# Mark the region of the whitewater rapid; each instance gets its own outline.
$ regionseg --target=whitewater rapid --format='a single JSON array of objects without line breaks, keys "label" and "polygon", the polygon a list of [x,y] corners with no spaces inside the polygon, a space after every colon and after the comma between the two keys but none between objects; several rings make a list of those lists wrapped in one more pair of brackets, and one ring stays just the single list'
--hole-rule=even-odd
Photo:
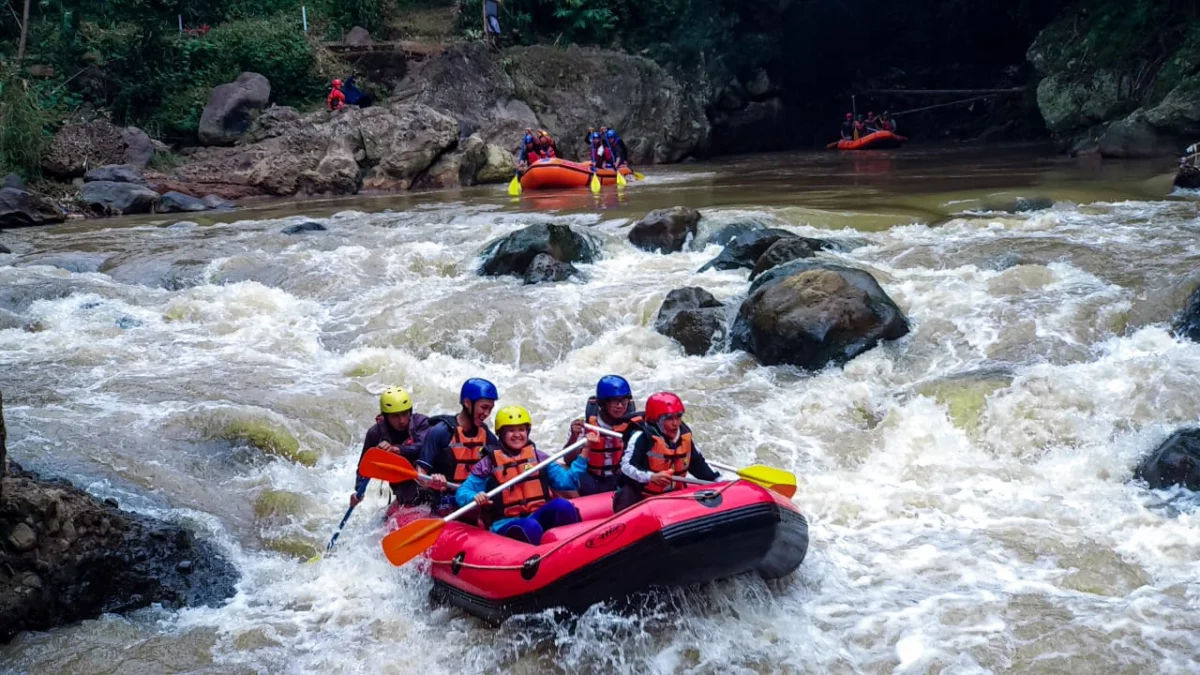
[{"label": "whitewater rapid", "polygon": [[[1173,338],[1168,323],[1196,280],[1200,205],[1178,201],[1072,202],[1026,213],[968,212],[936,224],[903,221],[880,231],[841,229],[846,213],[782,207],[705,209],[701,237],[727,223],[751,220],[849,244],[822,256],[872,272],[912,321],[912,334],[819,374],[759,365],[739,352],[692,358],[651,328],[660,302],[673,287],[702,286],[735,310],[747,287],[746,270],[695,272],[720,251],[717,246],[666,256],[637,251],[624,239],[630,219],[608,213],[529,213],[473,202],[416,205],[398,212],[346,211],[318,219],[328,230],[290,237],[279,232],[301,216],[199,226],[151,224],[25,230],[0,236],[15,253],[0,258],[0,366],[11,457],[32,469],[66,477],[129,508],[191,525],[226,551],[243,575],[236,595],[226,606],[169,612],[154,609],[19,638],[0,650],[4,672],[383,673],[753,673],[1200,672],[1200,504],[1184,493],[1148,491],[1128,481],[1138,458],[1177,427],[1200,419],[1200,346]],[[403,384],[425,414],[451,411],[462,379],[482,375],[498,383],[503,403],[525,404],[534,416],[533,439],[558,445],[601,374],[627,376],[639,400],[659,389],[679,392],[705,454],[733,464],[770,463],[798,473],[797,502],[812,524],[810,554],[797,574],[779,582],[739,579],[669,596],[636,612],[598,605],[576,621],[551,614],[521,617],[496,630],[425,598],[431,583],[413,568],[393,569],[379,553],[381,493],[373,486],[341,538],[337,555],[310,565],[288,546],[323,546],[346,507],[361,442],[384,387]],[[483,243],[534,222],[564,222],[600,238],[604,255],[575,282],[527,287],[515,278],[481,278],[473,272]],[[238,420],[273,425],[319,456],[312,467],[224,441],[219,432]]]}]

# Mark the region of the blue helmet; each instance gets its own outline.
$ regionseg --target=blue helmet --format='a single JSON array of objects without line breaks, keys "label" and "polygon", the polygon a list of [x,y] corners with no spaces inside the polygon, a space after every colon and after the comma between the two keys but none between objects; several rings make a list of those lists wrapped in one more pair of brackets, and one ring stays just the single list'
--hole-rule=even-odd
[{"label": "blue helmet", "polygon": [[614,129],[607,129],[606,134],[607,138],[611,140],[615,140],[617,136]]},{"label": "blue helmet", "polygon": [[602,135],[598,132],[592,132],[591,136],[591,140],[593,141],[600,140]]},{"label": "blue helmet", "polygon": [[532,144],[534,142],[534,138],[531,134],[526,134],[524,137],[524,143],[528,145],[528,144]]},{"label": "blue helmet", "polygon": [[497,390],[494,384],[487,380],[479,378],[472,378],[465,381],[460,392],[460,402],[464,399],[474,402],[483,399],[497,400],[499,398]]},{"label": "blue helmet", "polygon": [[631,389],[629,383],[622,377],[615,375],[606,375],[598,381],[596,389],[596,399],[603,400],[614,398],[625,398],[631,396]]}]

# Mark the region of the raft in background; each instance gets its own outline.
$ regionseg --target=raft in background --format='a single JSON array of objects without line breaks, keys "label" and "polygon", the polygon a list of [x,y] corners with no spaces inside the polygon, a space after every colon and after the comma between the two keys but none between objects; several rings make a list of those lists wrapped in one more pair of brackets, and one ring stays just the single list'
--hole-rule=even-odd
[{"label": "raft in background", "polygon": [[[541,160],[532,165],[521,174],[520,181],[521,188],[529,190],[583,188],[588,186],[593,171],[589,164],[554,158]],[[595,172],[603,185],[615,185],[617,172],[613,169],[599,169]],[[628,177],[633,173],[626,165],[620,168],[621,174]]]},{"label": "raft in background", "polygon": [[884,149],[899,148],[909,139],[890,131],[880,130],[863,136],[857,140],[842,140],[828,144],[826,149],[851,150]]},{"label": "raft in background", "polygon": [[573,499],[584,520],[580,523],[548,530],[537,547],[457,522],[449,523],[429,551],[434,601],[453,605],[492,623],[511,616],[560,607],[577,614],[604,600],[623,598],[649,589],[702,584],[753,571],[768,580],[783,577],[797,569],[807,554],[808,522],[789,499],[745,480],[680,490],[646,500],[618,514],[613,514],[611,492]]}]

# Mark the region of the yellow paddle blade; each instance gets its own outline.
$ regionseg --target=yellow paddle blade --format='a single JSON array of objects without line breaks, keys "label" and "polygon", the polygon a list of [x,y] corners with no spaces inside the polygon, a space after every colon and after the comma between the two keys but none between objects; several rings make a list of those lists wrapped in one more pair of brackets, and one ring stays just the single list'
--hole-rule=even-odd
[{"label": "yellow paddle blade", "polygon": [[763,465],[754,465],[737,471],[740,477],[763,486],[791,499],[797,491],[797,481],[793,473],[780,469]]},{"label": "yellow paddle blade", "polygon": [[417,479],[418,473],[408,460],[394,453],[377,448],[370,448],[364,454],[359,464],[358,473],[365,477],[392,483],[403,482]]},{"label": "yellow paddle blade", "polygon": [[636,180],[644,180],[645,178],[644,174],[634,171],[633,175]]},{"label": "yellow paddle blade", "polygon": [[514,177],[510,182],[508,188],[508,194],[511,196],[519,196],[521,192],[521,187],[518,175]]},{"label": "yellow paddle blade", "polygon": [[618,170],[616,177],[616,183],[618,187],[624,187],[628,184],[623,174]]},{"label": "yellow paddle blade", "polygon": [[590,184],[590,188],[593,193],[598,193],[601,189],[601,183],[599,178],[597,174],[593,173],[591,179]]},{"label": "yellow paddle blade", "polygon": [[436,541],[446,523],[441,519],[421,519],[408,524],[383,538],[382,545],[383,551],[388,560],[395,566],[401,566],[429,549]]}]

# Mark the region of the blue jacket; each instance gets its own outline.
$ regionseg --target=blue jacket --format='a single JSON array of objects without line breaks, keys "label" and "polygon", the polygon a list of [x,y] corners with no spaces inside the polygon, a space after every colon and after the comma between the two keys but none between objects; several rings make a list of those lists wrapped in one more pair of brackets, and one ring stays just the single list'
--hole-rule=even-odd
[{"label": "blue jacket", "polygon": [[[578,489],[579,477],[587,471],[587,461],[580,455],[568,470],[556,461],[543,469],[552,489],[562,491],[574,491]],[[472,502],[476,494],[486,492],[489,472],[485,472],[481,469],[478,473],[473,470],[471,474],[456,492],[455,496],[457,504],[460,508]],[[491,525],[492,532],[498,532],[508,523],[517,518],[504,518],[497,521]],[[544,459],[545,453],[538,451],[539,458]],[[488,461],[484,460],[477,467]]]}]

